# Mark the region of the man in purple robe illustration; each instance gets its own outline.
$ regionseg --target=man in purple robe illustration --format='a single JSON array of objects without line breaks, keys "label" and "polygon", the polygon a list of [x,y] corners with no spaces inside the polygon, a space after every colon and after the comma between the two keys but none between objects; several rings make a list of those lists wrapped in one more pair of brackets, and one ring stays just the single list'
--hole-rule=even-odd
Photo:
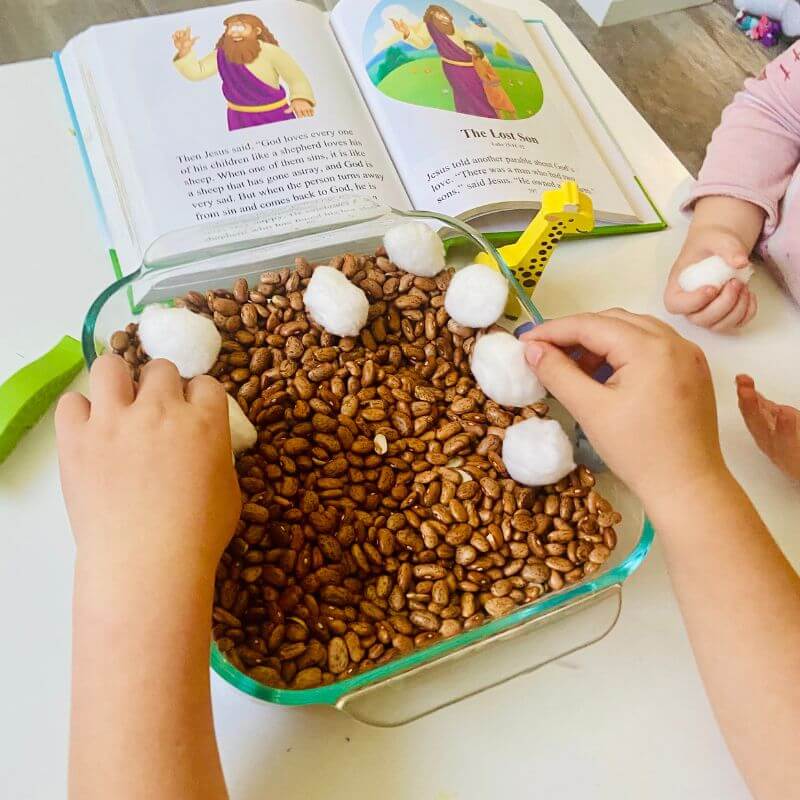
[{"label": "man in purple robe illustration", "polygon": [[313,116],[315,103],[313,91],[305,73],[288,53],[279,47],[277,40],[260,18],[251,14],[236,14],[224,20],[225,30],[211,53],[199,59],[193,49],[196,40],[188,27],[173,33],[173,42],[177,51],[173,61],[177,70],[188,80],[199,81],[217,74],[222,78],[222,91],[228,106],[227,112],[228,130],[234,130],[292,119]]},{"label": "man in purple robe illustration", "polygon": [[452,89],[455,108],[456,112],[497,119],[498,115],[487,99],[480,76],[476,70],[471,53],[465,48],[463,36],[456,30],[452,16],[448,10],[439,5],[429,5],[426,10],[420,23],[411,27],[404,20],[391,19],[393,26],[402,36],[406,43],[417,49],[424,50],[434,44],[441,58],[443,72]]}]

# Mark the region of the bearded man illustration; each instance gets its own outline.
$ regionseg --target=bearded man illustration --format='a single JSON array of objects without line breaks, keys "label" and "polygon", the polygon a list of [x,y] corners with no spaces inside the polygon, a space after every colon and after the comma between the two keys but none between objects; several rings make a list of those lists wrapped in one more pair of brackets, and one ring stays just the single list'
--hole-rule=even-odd
[{"label": "bearded man illustration", "polygon": [[490,118],[498,118],[498,114],[486,98],[482,81],[476,69],[471,53],[465,48],[464,34],[456,29],[452,14],[441,5],[433,4],[427,7],[421,21],[415,25],[409,25],[405,20],[390,18],[393,26],[402,36],[406,43],[418,50],[425,50],[432,46],[436,49],[441,59],[443,73],[452,90],[454,104],[456,112]]},{"label": "bearded man illustration", "polygon": [[313,116],[315,104],[314,94],[308,78],[293,58],[278,45],[278,41],[259,17],[251,14],[236,14],[224,20],[225,29],[212,52],[198,60],[193,48],[198,38],[193,37],[189,27],[175,32],[172,38],[177,51],[173,61],[178,72],[189,80],[199,81],[217,74],[222,78],[222,91],[228,106],[227,112],[228,130],[234,130],[292,119]]}]

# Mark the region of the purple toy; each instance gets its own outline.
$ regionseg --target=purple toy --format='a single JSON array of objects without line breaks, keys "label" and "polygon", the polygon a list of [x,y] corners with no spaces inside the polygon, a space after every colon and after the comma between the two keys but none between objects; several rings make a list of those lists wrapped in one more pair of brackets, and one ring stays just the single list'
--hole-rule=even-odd
[{"label": "purple toy", "polygon": [[741,11],[737,15],[735,20],[738,27],[750,38],[759,42],[766,47],[771,47],[777,44],[782,32],[780,23],[770,19],[765,15],[757,18]]},{"label": "purple toy", "polygon": [[768,47],[774,46],[777,42],[781,33],[781,27],[779,23],[772,20],[765,15],[759,19],[756,26],[751,33],[752,38],[760,41],[763,46]]}]

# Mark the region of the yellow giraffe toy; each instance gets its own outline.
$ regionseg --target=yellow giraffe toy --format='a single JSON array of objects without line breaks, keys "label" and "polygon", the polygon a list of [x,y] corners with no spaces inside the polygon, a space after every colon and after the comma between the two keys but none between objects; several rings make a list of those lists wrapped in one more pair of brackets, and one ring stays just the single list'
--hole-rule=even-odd
[{"label": "yellow giraffe toy", "polygon": [[[566,181],[557,189],[543,192],[540,210],[515,243],[499,247],[498,251],[528,295],[532,294],[557,244],[566,233],[586,233],[594,228],[594,219],[592,201],[587,195],[579,191],[577,184],[573,181]],[[519,301],[510,294],[505,312],[507,316],[518,317],[520,312]],[[489,253],[481,252],[475,261],[498,269],[495,259]]]}]

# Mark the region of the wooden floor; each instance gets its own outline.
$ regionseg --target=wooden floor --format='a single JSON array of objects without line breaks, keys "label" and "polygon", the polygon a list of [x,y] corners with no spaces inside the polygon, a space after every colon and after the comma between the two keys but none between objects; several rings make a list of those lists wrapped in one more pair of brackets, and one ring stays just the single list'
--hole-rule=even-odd
[{"label": "wooden floor", "polygon": [[[701,164],[705,147],[723,109],[747,76],[757,73],[779,50],[767,50],[746,38],[733,26],[733,10],[724,0],[687,10],[599,29],[573,0],[546,0],[691,172],[695,173]],[[0,64],[41,57],[63,46],[67,39],[92,24],[188,9],[201,5],[224,4],[227,0],[133,0],[0,0]]]},{"label": "wooden floor", "polygon": [[712,2],[706,5],[609,27],[598,28],[573,0],[547,0],[586,48],[688,169],[695,175],[701,164],[706,146],[723,110],[747,77],[756,74],[787,45],[783,44],[769,50],[746,38],[733,24],[734,12],[731,2]]}]

